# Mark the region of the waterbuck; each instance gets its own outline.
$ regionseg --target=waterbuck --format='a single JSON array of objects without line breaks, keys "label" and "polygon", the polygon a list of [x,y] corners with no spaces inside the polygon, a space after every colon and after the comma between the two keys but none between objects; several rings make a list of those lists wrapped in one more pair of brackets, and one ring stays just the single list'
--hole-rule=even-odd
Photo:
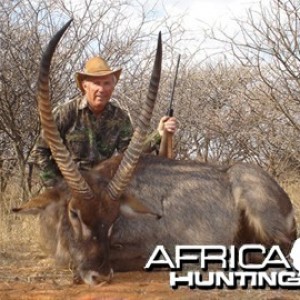
[{"label": "waterbuck", "polygon": [[156,245],[161,244],[171,251],[178,244],[195,244],[200,245],[215,244],[240,246],[245,243],[260,243],[267,246],[278,244],[286,254],[296,237],[296,226],[292,204],[287,194],[266,172],[254,165],[240,163],[229,167],[221,167],[194,161],[178,161],[152,155],[141,154],[144,139],[147,132],[159,85],[162,54],[160,35],[148,93],[140,115],[139,122],[129,146],[124,155],[116,156],[99,164],[89,172],[80,172],[62,142],[51,113],[51,106],[49,98],[49,74],[51,59],[59,40],[69,25],[69,22],[52,38],[42,57],[38,82],[38,102],[41,122],[45,137],[64,178],[56,187],[47,190],[12,211],[22,213],[37,213],[40,217],[41,235],[47,248],[59,261],[72,264],[75,278],[79,278],[89,285],[111,280],[113,271],[137,270],[143,267]]}]

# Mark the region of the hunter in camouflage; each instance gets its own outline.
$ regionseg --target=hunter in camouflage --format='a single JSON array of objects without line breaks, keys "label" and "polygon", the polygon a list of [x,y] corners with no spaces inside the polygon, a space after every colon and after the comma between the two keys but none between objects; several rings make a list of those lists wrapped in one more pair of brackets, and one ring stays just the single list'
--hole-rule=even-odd
[{"label": "hunter in camouflage", "polygon": [[[53,112],[56,123],[61,136],[73,159],[78,165],[80,169],[85,170],[89,169],[99,162],[110,157],[115,153],[121,153],[126,149],[131,139],[133,128],[128,115],[110,101],[111,95],[118,80],[120,75],[121,69],[111,70],[104,59],[98,57],[94,57],[87,62],[84,71],[76,73],[77,84],[83,95],[78,96],[74,99],[55,108]],[[39,166],[40,172],[40,176],[44,185],[48,187],[54,186],[61,176],[60,172],[51,156],[51,152],[46,142],[44,141],[42,132],[31,154],[31,162]],[[175,118],[162,117],[157,130],[153,131],[148,137],[145,143],[145,152],[150,152],[159,144],[163,129],[174,133],[176,129]]]}]

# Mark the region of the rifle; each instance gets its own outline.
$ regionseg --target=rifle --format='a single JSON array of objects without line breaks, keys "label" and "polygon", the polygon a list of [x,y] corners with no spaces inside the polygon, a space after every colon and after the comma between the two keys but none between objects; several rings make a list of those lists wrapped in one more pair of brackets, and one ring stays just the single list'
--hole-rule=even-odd
[{"label": "rifle", "polygon": [[[168,158],[173,158],[174,154],[173,153],[173,135],[172,133],[164,132],[161,141],[160,145],[159,154],[160,156],[164,156]],[[174,79],[173,82],[171,89],[170,101],[169,108],[166,114],[170,117],[172,117],[174,112],[173,107],[173,103],[174,95],[176,84],[179,66],[180,60],[181,55],[179,53],[178,57],[177,62]]]}]

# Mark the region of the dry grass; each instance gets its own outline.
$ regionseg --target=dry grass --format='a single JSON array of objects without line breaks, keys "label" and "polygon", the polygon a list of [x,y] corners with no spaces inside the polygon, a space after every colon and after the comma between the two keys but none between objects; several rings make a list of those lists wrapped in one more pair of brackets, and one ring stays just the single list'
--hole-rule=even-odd
[{"label": "dry grass", "polygon": [[0,235],[0,251],[6,245],[12,246],[13,245],[28,243],[29,244],[36,243],[38,239],[38,222],[37,217],[31,216],[22,216],[12,213],[11,209],[20,205],[21,201],[19,196],[21,192],[16,184],[12,187],[9,188],[7,192],[4,199],[0,205],[0,224],[1,228]]}]

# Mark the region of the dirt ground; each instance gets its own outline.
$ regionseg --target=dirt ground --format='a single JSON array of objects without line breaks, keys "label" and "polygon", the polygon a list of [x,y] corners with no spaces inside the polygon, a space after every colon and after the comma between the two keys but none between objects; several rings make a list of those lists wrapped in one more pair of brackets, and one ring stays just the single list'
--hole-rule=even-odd
[{"label": "dirt ground", "polygon": [[13,244],[1,247],[0,258],[0,300],[8,300],[12,299],[21,300],[29,300],[33,299],[44,300],[68,299],[81,300],[121,300],[126,299],[130,300],[141,299],[170,299],[174,300],[185,299],[263,299],[277,300],[282,299],[290,300],[295,299],[300,299],[300,291],[277,290],[261,291],[251,289],[245,290],[215,290],[205,291],[196,289],[192,290],[188,288],[181,288],[177,290],[172,290],[169,286],[169,276],[167,272],[138,272],[116,273],[111,283],[97,286],[79,285],[72,284],[72,275],[70,270],[58,268],[54,263],[41,252],[38,245],[34,243],[22,243],[17,246]]}]

